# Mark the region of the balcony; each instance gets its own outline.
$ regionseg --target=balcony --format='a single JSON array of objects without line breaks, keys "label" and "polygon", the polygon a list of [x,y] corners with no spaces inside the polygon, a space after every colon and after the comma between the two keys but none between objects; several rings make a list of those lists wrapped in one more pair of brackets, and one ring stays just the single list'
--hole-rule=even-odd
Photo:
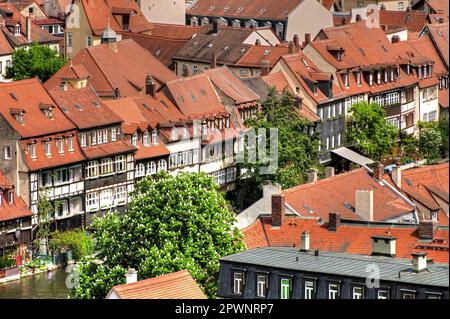
[{"label": "balcony", "polygon": [[408,103],[402,104],[401,107],[401,112],[403,113],[413,110],[415,110],[415,104],[414,100],[413,100]]}]

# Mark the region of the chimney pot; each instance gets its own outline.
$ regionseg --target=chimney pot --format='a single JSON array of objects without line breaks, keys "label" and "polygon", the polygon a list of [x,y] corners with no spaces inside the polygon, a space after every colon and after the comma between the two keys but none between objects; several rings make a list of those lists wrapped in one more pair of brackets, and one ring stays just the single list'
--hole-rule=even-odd
[{"label": "chimney pot", "polygon": [[308,231],[304,231],[301,236],[301,251],[309,251],[310,249],[310,232]]},{"label": "chimney pot", "polygon": [[119,88],[115,88],[113,92],[113,99],[119,99],[120,97],[120,90]]},{"label": "chimney pot", "polygon": [[316,249],[314,252],[315,257],[316,256],[319,256],[319,249]]},{"label": "chimney pot", "polygon": [[304,43],[303,46],[304,46],[308,45],[311,41],[311,34],[309,33],[305,33]]},{"label": "chimney pot", "polygon": [[293,54],[295,52],[294,48],[294,44],[293,42],[289,42],[289,52],[288,50],[289,54]]},{"label": "chimney pot", "polygon": [[272,212],[272,226],[273,226],[277,227],[282,226],[285,216],[285,198],[283,194],[274,194],[273,193],[271,202]]},{"label": "chimney pot", "polygon": [[355,213],[362,217],[364,220],[369,221],[373,221],[373,190],[356,190],[355,195]]},{"label": "chimney pot", "polygon": [[[297,34],[296,33],[293,37],[293,42],[295,47],[299,47],[299,35]],[[306,35],[305,36],[306,38]]]},{"label": "chimney pot", "polygon": [[333,231],[337,231],[337,230],[340,225],[341,220],[341,216],[340,213],[336,212],[330,212],[329,215],[328,230]]},{"label": "chimney pot", "polygon": [[126,280],[126,284],[129,284],[137,282],[137,279],[138,273],[134,268],[130,268],[126,274],[125,273]]},{"label": "chimney pot", "polygon": [[261,44],[261,43],[260,39],[256,39],[255,44],[256,46],[260,46]]},{"label": "chimney pot", "polygon": [[400,37],[398,35],[394,35],[393,37],[392,35],[391,41],[392,43],[396,43],[400,42]]},{"label": "chimney pot", "polygon": [[261,66],[261,75],[264,76],[268,75],[270,72],[270,67],[269,62],[265,60],[266,61],[262,61]]},{"label": "chimney pot", "polygon": [[416,272],[422,272],[427,270],[427,253],[423,252],[416,252],[418,253],[413,253],[411,254],[413,258],[412,257],[413,270]]},{"label": "chimney pot", "polygon": [[384,166],[379,162],[375,162],[375,163],[371,165],[373,172],[373,178],[379,181],[383,180],[384,172]]},{"label": "chimney pot", "polygon": [[362,21],[362,18],[360,14],[357,14],[355,18],[355,20],[359,22],[360,21]]}]

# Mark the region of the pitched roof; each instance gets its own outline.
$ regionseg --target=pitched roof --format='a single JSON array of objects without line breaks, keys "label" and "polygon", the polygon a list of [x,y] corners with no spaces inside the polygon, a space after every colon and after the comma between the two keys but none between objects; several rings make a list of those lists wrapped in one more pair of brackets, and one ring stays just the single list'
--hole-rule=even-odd
[{"label": "pitched roof", "polygon": [[246,86],[243,83],[228,67],[225,66],[223,67],[206,70],[204,72],[217,87],[226,95],[235,101],[236,104],[240,104],[245,103],[258,101],[260,97],[254,92]]},{"label": "pitched roof", "polygon": [[[4,33],[0,30],[0,56],[7,55],[11,55],[14,51],[13,47],[12,47]],[[0,21],[2,19],[1,15],[0,17]]]},{"label": "pitched roof", "polygon": [[342,252],[355,254],[368,255],[372,254],[372,236],[389,236],[396,237],[396,258],[409,258],[412,252],[427,252],[429,258],[437,262],[449,263],[449,232],[447,227],[438,227],[434,238],[431,242],[419,239],[418,230],[419,226],[415,225],[375,223],[367,223],[342,221],[335,232],[328,230],[328,224],[320,222],[316,219],[294,216],[288,216],[281,227],[271,227],[271,217],[261,217],[254,223],[242,231],[246,245],[248,249],[259,247],[300,247],[301,234],[306,231],[310,232],[310,248],[333,252]]},{"label": "pitched roof", "polygon": [[399,196],[386,186],[377,182],[365,168],[360,168],[349,172],[340,174],[314,182],[301,185],[283,191],[286,202],[293,209],[302,216],[317,217],[327,220],[329,212],[341,212],[342,218],[354,220],[362,220],[363,218],[354,212],[355,204],[355,192],[358,190],[373,190],[373,217],[375,221],[387,221],[401,216],[413,212],[414,208],[408,204]]},{"label": "pitched roof", "polygon": [[[236,65],[244,67],[261,67],[263,61],[269,62],[269,67],[272,68],[276,63],[282,55],[289,54],[289,50],[290,50],[288,46],[274,46],[258,45],[254,45],[249,47],[245,54],[236,63]],[[299,52],[300,48],[294,46],[294,52]]]},{"label": "pitched roof", "polygon": [[113,287],[111,292],[115,292],[120,299],[206,299],[205,295],[187,270],[180,271],[152,278],[139,281],[135,283],[126,284]]},{"label": "pitched roof", "polygon": [[[9,83],[0,83],[0,113],[11,126],[24,138],[52,134],[66,131],[74,129],[75,125],[69,121],[59,108],[57,108],[55,102],[37,79],[27,79],[29,80],[16,81]],[[53,119],[48,118],[41,109],[41,105],[49,105],[54,107],[53,112]],[[24,124],[19,123],[14,116],[14,112],[23,112]]]},{"label": "pitched roof", "polygon": [[[12,204],[8,202],[8,197],[6,196],[0,196],[0,222],[2,222],[19,218],[27,217],[32,215],[32,213],[26,205],[23,199],[14,192],[14,200]],[[5,191],[9,191],[14,189],[14,187],[11,183],[2,172],[0,169],[0,195]],[[2,194],[6,195],[6,193]]]},{"label": "pitched roof", "polygon": [[71,88],[66,91],[62,91],[57,89],[49,90],[50,95],[54,98],[62,112],[80,129],[84,129],[108,125],[121,123],[122,119],[112,111],[100,100],[91,87],[87,87],[79,89],[73,89]]},{"label": "pitched roof", "polygon": [[92,30],[95,35],[101,35],[108,25],[115,31],[124,31],[124,28],[120,24],[121,18],[115,17],[123,14],[127,14],[130,16],[129,21],[129,31],[135,33],[140,33],[152,30],[153,26],[144,16],[136,2],[132,0],[81,0],[87,19]]},{"label": "pitched roof", "polygon": [[119,88],[121,96],[129,96],[138,94],[145,89],[145,82],[147,74],[151,74],[156,81],[157,89],[163,84],[177,78],[175,74],[159,61],[149,52],[131,39],[127,39],[117,42],[117,52],[113,51],[107,44],[103,44],[83,49],[76,56],[49,79],[45,84],[47,89],[52,89],[60,86],[61,79],[66,77],[71,65],[83,65],[91,76],[89,82],[95,90],[99,96],[107,96],[111,97],[115,88]]},{"label": "pitched roof", "polygon": [[104,157],[129,153],[136,151],[136,148],[129,142],[123,139],[119,139],[119,140],[112,142],[107,143],[83,148],[83,153],[85,154],[86,158],[90,160]]},{"label": "pitched roof", "polygon": [[210,26],[202,26],[182,25],[168,24],[154,23],[153,26],[152,32],[151,34],[156,37],[166,38],[170,39],[179,40],[189,40],[196,34],[201,30],[204,29],[210,28]]},{"label": "pitched roof", "polygon": [[405,28],[411,32],[417,32],[421,31],[426,24],[428,20],[428,16],[426,13],[415,11],[409,11],[379,10],[379,20],[380,25],[389,27],[387,29],[400,28]]},{"label": "pitched roof", "polygon": [[254,0],[250,1],[234,0],[230,0],[225,3],[222,3],[215,0],[198,0],[195,4],[188,8],[187,7],[186,13],[190,15],[211,16],[223,17],[246,18],[277,20],[286,20],[288,16],[303,0],[280,0],[276,1],[270,0]]},{"label": "pitched roof", "polygon": [[426,30],[434,44],[436,49],[439,53],[443,62],[446,66],[448,72],[449,66],[449,23],[435,24],[430,24],[426,26]]}]

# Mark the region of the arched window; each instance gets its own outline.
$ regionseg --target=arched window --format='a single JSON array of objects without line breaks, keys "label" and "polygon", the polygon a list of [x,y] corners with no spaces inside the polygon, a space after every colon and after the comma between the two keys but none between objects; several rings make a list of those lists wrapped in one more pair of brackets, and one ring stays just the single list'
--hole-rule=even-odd
[{"label": "arched window", "polygon": [[145,165],[141,163],[140,163],[136,165],[135,173],[135,177],[141,177],[145,175]]},{"label": "arched window", "polygon": [[160,161],[159,159],[158,166],[158,172],[161,171],[166,171],[167,169],[167,164],[166,160],[161,159]]},{"label": "arched window", "polygon": [[151,175],[156,174],[157,171],[155,162],[152,161],[152,162],[147,163],[147,175]]}]

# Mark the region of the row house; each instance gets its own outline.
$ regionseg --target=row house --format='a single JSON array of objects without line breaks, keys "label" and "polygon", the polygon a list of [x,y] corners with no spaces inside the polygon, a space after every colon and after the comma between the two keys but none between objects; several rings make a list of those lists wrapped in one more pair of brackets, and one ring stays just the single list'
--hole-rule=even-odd
[{"label": "row house", "polygon": [[38,204],[39,200],[43,194],[53,203],[58,202],[54,214],[48,217],[55,218],[57,229],[81,226],[84,212],[83,205],[84,187],[82,166],[84,158],[78,142],[76,127],[62,112],[37,79],[30,79],[0,85],[0,126],[2,138],[0,144],[2,155],[0,166],[4,174],[16,187],[17,194],[22,197],[33,213],[33,224],[37,224]]},{"label": "row house", "polygon": [[[370,102],[376,102],[385,108],[387,120],[401,131],[411,134],[416,133],[415,126],[420,119],[420,108],[428,108],[423,103],[432,100],[437,102],[437,94],[433,95],[433,89],[429,90],[429,86],[433,86],[433,67],[434,61],[416,53],[405,53],[409,56],[402,58],[398,48],[395,44],[390,42],[382,30],[378,28],[368,28],[364,22],[328,29],[321,30],[315,41],[308,44],[303,51],[305,55],[317,65],[321,70],[332,73],[335,82],[347,96],[345,102],[345,110],[348,111],[353,103],[363,100]],[[419,84],[424,84],[423,90],[431,91],[429,96],[425,92],[426,100],[419,99],[419,94],[424,95]],[[398,43],[398,39],[393,38],[393,42]],[[438,105],[432,102],[427,104]]]},{"label": "row house", "polygon": [[[80,172],[84,182],[84,191],[82,205],[85,211],[84,225],[88,226],[94,216],[100,216],[109,211],[115,211],[124,212],[130,199],[128,194],[134,189],[134,159],[135,147],[123,138],[122,127],[122,120],[101,101],[90,86],[83,86],[79,89],[74,89],[68,85],[49,91],[63,113],[68,118],[76,125],[78,142],[85,158]],[[71,82],[77,77],[73,76]],[[71,71],[75,73],[72,67]]]},{"label": "row house", "polygon": [[323,6],[317,0],[281,0],[276,2],[269,0],[256,0],[249,3],[238,0],[227,1],[226,3],[219,3],[214,0],[197,0],[186,8],[186,24],[195,25],[208,25],[214,20],[219,18],[222,25],[243,28],[254,28],[262,27],[271,28],[280,39],[292,39],[294,35],[301,30],[300,36],[303,37],[305,33],[309,33],[315,36],[323,27],[331,27],[333,23],[332,13]]},{"label": "row house", "polygon": [[0,169],[0,249],[3,255],[10,251],[14,251],[17,247],[24,248],[31,244],[32,239],[31,232],[32,225],[31,220],[32,213],[21,197],[17,195],[13,186]]}]

